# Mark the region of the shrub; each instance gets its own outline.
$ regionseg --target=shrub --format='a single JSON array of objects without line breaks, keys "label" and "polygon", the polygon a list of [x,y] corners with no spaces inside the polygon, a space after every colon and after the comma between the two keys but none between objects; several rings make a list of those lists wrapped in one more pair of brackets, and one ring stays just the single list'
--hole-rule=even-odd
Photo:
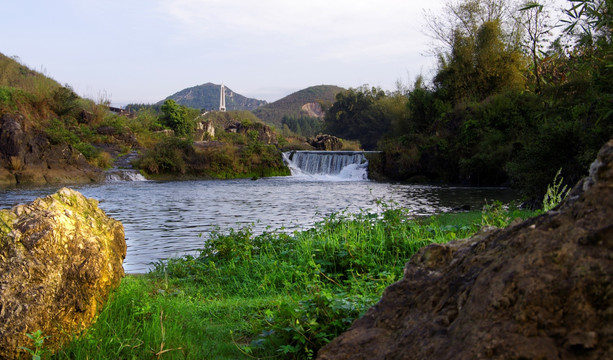
[{"label": "shrub", "polygon": [[174,138],[167,138],[159,143],[152,149],[146,152],[143,157],[136,161],[135,165],[139,168],[151,174],[157,174],[176,173],[185,174],[188,169],[186,162],[186,157],[191,156],[194,152],[191,141]]}]

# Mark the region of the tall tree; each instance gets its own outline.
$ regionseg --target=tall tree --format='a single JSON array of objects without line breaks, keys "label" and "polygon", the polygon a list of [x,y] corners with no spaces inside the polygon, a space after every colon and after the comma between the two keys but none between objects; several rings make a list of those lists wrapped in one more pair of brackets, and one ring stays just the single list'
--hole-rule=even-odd
[{"label": "tall tree", "polygon": [[386,97],[385,92],[377,88],[370,88],[364,86],[357,89],[350,89],[337,94],[335,102],[326,114],[325,119],[325,131],[333,135],[352,140],[359,140],[365,150],[371,150],[375,149],[378,141],[383,135],[389,131],[391,124],[390,116],[379,101]]},{"label": "tall tree", "polygon": [[172,99],[167,99],[161,107],[161,111],[164,113],[163,118],[167,126],[174,130],[177,136],[187,136],[191,134],[193,130],[192,126],[187,117],[187,112],[186,108],[178,104]]},{"label": "tall tree", "polygon": [[499,21],[504,34],[506,38],[504,42],[515,42],[517,38],[516,34],[517,28],[516,20],[512,17],[512,10],[514,7],[513,0],[464,0],[456,1],[448,0],[445,4],[442,13],[426,13],[427,18],[426,31],[438,43],[434,48],[434,52],[438,55],[452,52],[457,40],[458,36],[466,37],[472,39],[476,38],[479,29],[485,22]]},{"label": "tall tree", "polygon": [[513,44],[505,43],[499,20],[482,23],[473,38],[460,31],[456,31],[453,46],[449,54],[444,54],[439,57],[439,69],[434,79],[434,83],[443,94],[456,105],[472,101],[480,101],[490,96],[506,90],[523,88],[524,84],[523,76],[524,68],[523,56]]},{"label": "tall tree", "polygon": [[542,66],[543,60],[547,55],[544,49],[547,44],[547,39],[552,35],[552,31],[555,27],[551,21],[551,16],[549,11],[552,5],[551,0],[541,0],[539,1],[527,1],[521,7],[519,12],[518,23],[522,25],[524,36],[523,45],[531,59],[532,65],[530,71],[534,79],[536,92],[540,92],[542,85]]}]

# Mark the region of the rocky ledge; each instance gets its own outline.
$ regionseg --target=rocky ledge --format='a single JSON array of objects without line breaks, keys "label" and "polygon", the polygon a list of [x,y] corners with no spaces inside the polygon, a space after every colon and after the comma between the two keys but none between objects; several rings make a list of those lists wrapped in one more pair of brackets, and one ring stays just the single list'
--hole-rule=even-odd
[{"label": "rocky ledge", "polygon": [[118,285],[124,274],[122,263],[127,253],[123,227],[120,222],[108,217],[98,206],[96,200],[86,198],[76,191],[64,188],[54,194],[25,205],[18,205],[9,210],[0,210],[0,359],[13,359],[25,356],[25,352],[20,347],[34,348],[26,335],[39,330],[46,336],[45,348],[55,350],[76,331],[85,329],[89,326],[107,298],[110,290]]},{"label": "rocky ledge", "polygon": [[17,185],[31,185],[85,183],[102,181],[102,171],[88,163],[85,158],[78,150],[67,144],[52,144],[48,137],[43,131],[29,128],[24,116],[17,114],[5,114],[0,117],[0,188]]},{"label": "rocky ledge", "polygon": [[548,213],[505,229],[487,229],[469,239],[443,244],[434,244],[419,251],[406,266],[403,279],[386,289],[380,302],[372,308],[347,331],[319,351],[318,359],[613,359],[613,140],[601,149],[590,171],[590,176],[574,188],[566,203]]}]

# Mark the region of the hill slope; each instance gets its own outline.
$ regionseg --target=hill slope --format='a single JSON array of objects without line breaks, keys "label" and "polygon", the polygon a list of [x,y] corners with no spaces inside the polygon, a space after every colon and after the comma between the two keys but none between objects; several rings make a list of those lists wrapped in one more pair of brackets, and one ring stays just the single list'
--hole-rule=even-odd
[{"label": "hill slope", "polygon": [[[179,104],[197,109],[216,110],[219,108],[220,96],[220,85],[211,83],[204,84],[184,89],[172,95],[157,103],[160,105],[167,99],[173,99]],[[234,92],[225,86],[226,102],[226,106],[227,110],[253,110],[268,103],[266,101],[249,98]]]},{"label": "hill slope", "polygon": [[268,123],[281,127],[281,122],[284,116],[293,116],[297,117],[304,116],[323,118],[323,113],[335,100],[336,94],[344,90],[343,88],[331,85],[321,85],[311,87],[298,91],[272,103],[256,108],[253,112],[257,117]]}]

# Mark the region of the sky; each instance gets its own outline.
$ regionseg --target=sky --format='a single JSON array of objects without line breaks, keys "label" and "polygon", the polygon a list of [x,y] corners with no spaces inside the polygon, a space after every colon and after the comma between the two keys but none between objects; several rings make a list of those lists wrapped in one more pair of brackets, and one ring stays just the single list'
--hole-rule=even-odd
[{"label": "sky", "polygon": [[18,58],[21,63],[73,88],[80,95],[97,101],[108,100],[117,105],[132,103],[154,103],[185,88],[209,82],[225,85],[241,95],[271,102],[307,87],[324,84],[355,88],[365,84],[395,91],[398,80],[409,85],[420,73],[430,79],[437,61],[429,52],[434,42],[425,32],[425,11],[436,12],[441,10],[445,0],[414,1],[410,0],[173,0],[0,0],[0,54]]}]

